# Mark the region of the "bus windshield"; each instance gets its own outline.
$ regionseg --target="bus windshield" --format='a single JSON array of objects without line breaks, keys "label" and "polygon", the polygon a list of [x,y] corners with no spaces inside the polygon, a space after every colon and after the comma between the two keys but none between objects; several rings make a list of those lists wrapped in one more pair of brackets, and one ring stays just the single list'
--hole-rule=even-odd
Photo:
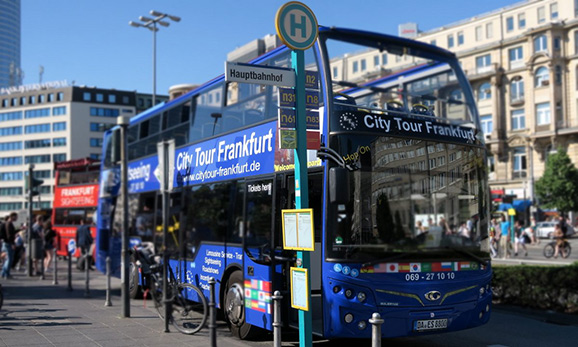
[{"label": "bus windshield", "polygon": [[348,171],[346,183],[349,188],[347,200],[331,204],[327,242],[327,258],[379,262],[402,257],[409,259],[456,258],[456,253],[469,254],[477,260],[484,256],[487,225],[486,170],[482,134],[479,130],[478,116],[469,85],[452,54],[433,47],[425,49],[404,39],[381,41],[379,36],[365,40],[349,40],[347,32],[332,35],[330,30],[325,43],[328,56],[333,102],[329,123],[330,137],[329,146],[340,154]]}]

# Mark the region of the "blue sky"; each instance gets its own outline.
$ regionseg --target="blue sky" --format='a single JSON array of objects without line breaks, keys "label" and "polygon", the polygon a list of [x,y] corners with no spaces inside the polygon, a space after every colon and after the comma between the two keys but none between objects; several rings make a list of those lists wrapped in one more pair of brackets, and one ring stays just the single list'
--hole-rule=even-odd
[{"label": "blue sky", "polygon": [[[129,20],[137,21],[139,16],[149,16],[149,11],[154,10],[180,16],[183,20],[157,32],[157,94],[167,94],[169,87],[176,84],[204,82],[223,73],[227,53],[253,40],[275,32],[275,16],[278,9],[288,1],[272,0],[199,1],[195,0],[97,0],[22,0],[22,68],[25,74],[24,84],[39,83],[39,65],[44,67],[43,82],[66,80],[74,84],[151,93],[152,89],[152,33],[146,29],[128,26]],[[426,31],[510,5],[520,1],[492,0],[477,1],[459,0],[408,0],[402,1],[380,0],[303,0],[315,14],[320,25],[346,27],[395,34],[400,23],[417,22],[421,31]]]}]

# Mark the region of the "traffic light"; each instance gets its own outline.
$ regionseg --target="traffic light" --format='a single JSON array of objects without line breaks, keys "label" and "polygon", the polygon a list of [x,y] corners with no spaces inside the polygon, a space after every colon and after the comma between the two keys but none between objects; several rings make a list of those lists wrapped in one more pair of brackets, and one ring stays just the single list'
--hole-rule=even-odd
[{"label": "traffic light", "polygon": [[25,188],[27,192],[30,192],[31,196],[36,196],[40,194],[37,187],[38,187],[44,183],[44,181],[33,177],[32,172],[31,170],[26,180]]}]

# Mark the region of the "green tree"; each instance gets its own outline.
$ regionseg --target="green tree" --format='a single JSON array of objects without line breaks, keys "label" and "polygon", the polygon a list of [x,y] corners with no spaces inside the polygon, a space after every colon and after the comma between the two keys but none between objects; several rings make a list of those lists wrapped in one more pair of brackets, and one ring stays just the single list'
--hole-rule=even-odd
[{"label": "green tree", "polygon": [[578,210],[578,170],[571,161],[565,150],[559,148],[557,153],[549,155],[546,164],[546,168],[543,175],[535,184],[536,194],[541,206],[548,208],[556,208],[561,212],[565,214],[570,211],[574,211]]}]

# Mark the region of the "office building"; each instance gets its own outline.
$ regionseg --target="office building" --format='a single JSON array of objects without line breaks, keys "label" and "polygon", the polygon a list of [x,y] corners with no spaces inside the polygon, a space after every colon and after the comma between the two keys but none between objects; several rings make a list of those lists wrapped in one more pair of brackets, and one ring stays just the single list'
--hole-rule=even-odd
[{"label": "office building", "polygon": [[22,77],[21,68],[21,7],[20,0],[0,0],[0,22],[1,26],[0,33],[0,88],[15,86],[21,84]]},{"label": "office building", "polygon": [[[103,132],[115,125],[119,115],[133,116],[146,108],[151,101],[151,95],[119,90],[77,86],[68,86],[66,81],[21,86],[5,90],[0,96],[0,211],[16,211],[27,209],[25,182],[30,164],[34,164],[34,176],[45,181],[40,188],[41,195],[34,198],[33,209],[47,210],[51,208],[54,182],[54,162],[87,157],[101,159],[101,153]],[[158,101],[167,100],[167,96],[156,97]]]}]

